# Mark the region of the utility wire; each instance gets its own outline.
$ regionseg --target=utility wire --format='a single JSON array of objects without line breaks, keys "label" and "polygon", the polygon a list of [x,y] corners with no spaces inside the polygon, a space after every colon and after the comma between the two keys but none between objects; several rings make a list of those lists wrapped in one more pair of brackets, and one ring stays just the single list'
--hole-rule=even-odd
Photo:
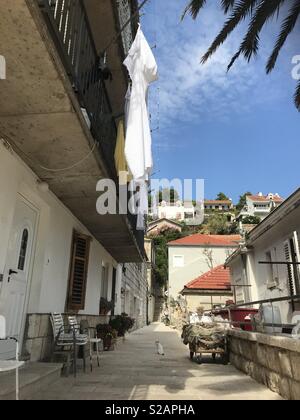
[{"label": "utility wire", "polygon": [[42,165],[38,162],[33,159],[16,144],[14,140],[13,140],[8,136],[6,134],[0,133],[0,137],[4,142],[4,144],[9,146],[11,150],[15,152],[15,148],[16,149],[23,155],[33,164],[38,166],[42,169],[48,172],[56,173],[63,172],[70,170],[80,165],[92,155],[97,146],[97,142],[95,142],[92,148],[88,154],[83,158],[79,161],[75,163],[68,167],[58,169],[54,169],[46,167]]}]

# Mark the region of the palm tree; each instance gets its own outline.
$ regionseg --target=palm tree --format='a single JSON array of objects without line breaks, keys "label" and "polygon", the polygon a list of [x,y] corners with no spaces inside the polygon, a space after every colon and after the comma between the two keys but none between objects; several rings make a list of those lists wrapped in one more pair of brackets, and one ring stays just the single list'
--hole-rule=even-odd
[{"label": "palm tree", "polygon": [[[223,27],[201,60],[202,64],[206,62],[226,40],[227,38],[242,21],[249,18],[250,21],[248,30],[237,52],[231,60],[228,66],[228,71],[240,55],[244,55],[248,62],[258,53],[260,40],[260,33],[264,27],[273,16],[277,15],[277,19],[284,6],[289,6],[287,13],[283,20],[277,40],[266,66],[266,70],[268,74],[274,69],[280,52],[287,39],[296,26],[299,22],[300,12],[300,0],[220,0],[225,15],[230,14]],[[190,0],[183,14],[182,19],[189,13],[195,20],[199,13],[206,3],[206,0]],[[299,82],[294,98],[296,107],[300,112],[300,84]]]}]

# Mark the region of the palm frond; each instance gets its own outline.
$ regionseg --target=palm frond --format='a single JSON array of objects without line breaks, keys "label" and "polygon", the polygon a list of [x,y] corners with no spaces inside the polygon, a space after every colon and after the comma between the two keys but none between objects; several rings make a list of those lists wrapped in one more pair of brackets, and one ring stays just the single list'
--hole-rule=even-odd
[{"label": "palm frond", "polygon": [[295,104],[299,112],[300,112],[300,81],[299,84],[298,84],[294,98]]},{"label": "palm frond", "polygon": [[[247,32],[236,54],[232,57],[227,70],[231,68],[240,55],[243,54],[247,61],[250,61],[253,55],[257,55],[260,45],[260,36],[261,32],[270,19],[276,15],[278,20],[281,10],[287,11],[284,8],[285,5],[292,5],[288,10],[286,16],[281,25],[280,31],[273,50],[268,60],[266,67],[267,73],[270,73],[274,68],[281,50],[290,34],[295,28],[300,19],[300,0],[220,0],[221,7],[225,15],[231,13],[220,32],[202,58],[200,63],[204,64],[226,40],[239,24],[248,17],[250,17],[250,21]],[[194,20],[207,2],[206,0],[189,0],[189,3],[184,12],[182,20],[189,12]],[[295,92],[294,100],[296,107],[300,112],[300,81]]]},{"label": "palm frond", "polygon": [[287,39],[293,30],[300,16],[300,0],[296,0],[290,9],[289,14],[284,20],[281,28],[281,32],[277,40],[276,44],[272,53],[268,61],[266,68],[268,74],[273,70],[276,64],[279,54]]},{"label": "palm frond", "polygon": [[189,12],[194,20],[195,19],[196,19],[201,9],[205,6],[206,2],[206,0],[191,0],[187,7],[185,9],[181,18],[182,21]]},{"label": "palm frond", "polygon": [[286,0],[263,0],[257,7],[250,22],[249,26],[248,31],[241,45],[239,50],[232,59],[228,67],[228,71],[232,67],[238,57],[239,57],[242,53],[249,62],[254,54],[256,56],[259,48],[260,33],[267,22],[270,18],[275,15]]},{"label": "palm frond", "polygon": [[236,3],[233,10],[230,18],[226,22],[223,28],[201,60],[202,64],[204,64],[226,40],[228,36],[232,33],[242,20],[244,20],[247,16],[253,12],[253,8],[255,7],[259,0],[250,0],[246,1],[240,1]]},{"label": "palm frond", "polygon": [[235,1],[236,0],[221,0],[221,4],[222,8],[223,9],[225,14],[227,14],[229,10],[233,9]]}]

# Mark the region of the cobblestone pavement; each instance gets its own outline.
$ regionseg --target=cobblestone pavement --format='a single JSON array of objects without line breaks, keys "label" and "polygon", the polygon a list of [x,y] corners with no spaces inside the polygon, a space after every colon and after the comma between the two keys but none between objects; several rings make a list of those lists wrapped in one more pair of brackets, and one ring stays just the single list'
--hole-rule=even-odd
[{"label": "cobblestone pavement", "polygon": [[[189,360],[188,348],[183,345],[177,332],[160,324],[154,324],[132,334],[113,352],[105,352],[102,357],[100,369],[95,365],[93,373],[85,374],[80,371],[76,380],[72,377],[62,379],[48,387],[47,392],[41,392],[33,396],[32,399],[45,400],[158,400],[224,400],[228,399],[241,400],[249,399],[254,400],[280,400],[279,396],[238,371],[233,366],[224,366],[220,364],[213,364],[211,358],[207,358],[207,363],[200,365]],[[157,356],[155,342],[158,338],[165,350],[165,356]]]}]

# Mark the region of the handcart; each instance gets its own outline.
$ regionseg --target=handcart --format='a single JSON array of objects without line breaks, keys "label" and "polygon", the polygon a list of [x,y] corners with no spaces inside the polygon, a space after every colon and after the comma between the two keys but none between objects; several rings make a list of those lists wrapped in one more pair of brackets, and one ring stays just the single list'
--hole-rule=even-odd
[{"label": "handcart", "polygon": [[219,345],[215,348],[210,348],[208,349],[207,347],[200,344],[197,345],[189,344],[190,355],[190,359],[193,361],[195,356],[196,356],[196,360],[198,364],[202,364],[202,356],[206,354],[211,354],[214,361],[219,357],[224,365],[228,365],[229,361],[229,354],[228,341],[227,337],[224,337],[224,341]]},{"label": "handcart", "polygon": [[213,360],[220,359],[225,366],[229,363],[229,349],[227,333],[223,325],[216,323],[204,324],[206,323],[200,323],[196,324],[188,324],[183,327],[182,338],[185,345],[189,345],[190,357],[192,361],[196,355],[196,360],[200,365],[202,362],[202,356],[206,354],[211,354],[213,359]]}]

